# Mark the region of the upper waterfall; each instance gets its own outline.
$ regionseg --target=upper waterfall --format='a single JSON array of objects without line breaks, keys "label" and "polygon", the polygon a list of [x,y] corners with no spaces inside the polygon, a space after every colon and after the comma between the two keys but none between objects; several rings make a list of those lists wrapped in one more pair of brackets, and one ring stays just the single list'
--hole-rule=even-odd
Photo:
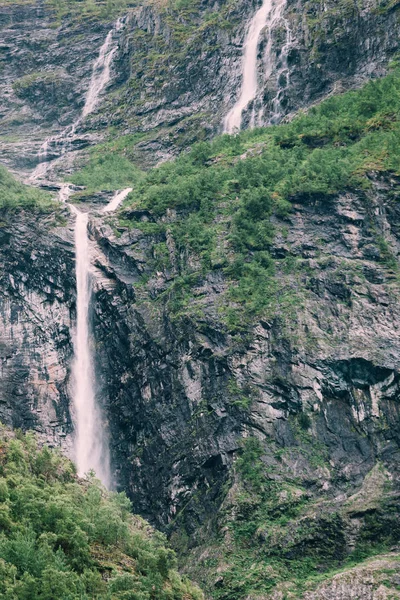
[{"label": "upper waterfall", "polygon": [[123,25],[123,18],[119,18],[107,35],[105,40],[100,49],[98,57],[94,63],[91,78],[82,113],[80,119],[84,118],[93,111],[98,103],[100,94],[109,82],[111,77],[111,63],[118,46],[114,41],[114,33],[120,31]]},{"label": "upper waterfall", "polygon": [[51,147],[57,156],[63,155],[70,150],[77,128],[84,118],[94,111],[100,100],[101,94],[111,79],[111,67],[113,58],[118,48],[118,36],[116,39],[116,34],[121,31],[124,23],[125,17],[121,17],[114,24],[112,28],[108,33],[104,42],[100,48],[98,56],[93,64],[89,86],[85,98],[85,103],[81,113],[74,123],[63,130],[60,133],[45,140],[38,152],[38,164],[29,177],[30,182],[37,181],[45,176],[50,165],[54,162],[49,156]]},{"label": "upper waterfall", "polygon": [[[233,133],[241,128],[242,116],[243,111],[256,96],[258,88],[257,60],[259,41],[262,30],[267,26],[270,34],[276,23],[281,17],[283,10],[286,4],[286,0],[263,0],[263,3],[250,22],[243,49],[242,68],[242,84],[240,96],[233,107],[227,115],[224,121],[224,133]],[[268,76],[272,70],[272,45],[269,39],[266,55]]]}]

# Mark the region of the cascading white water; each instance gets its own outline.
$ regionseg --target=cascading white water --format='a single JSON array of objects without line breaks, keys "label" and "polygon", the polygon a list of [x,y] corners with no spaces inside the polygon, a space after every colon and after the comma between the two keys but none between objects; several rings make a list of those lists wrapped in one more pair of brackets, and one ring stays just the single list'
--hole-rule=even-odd
[{"label": "cascading white water", "polygon": [[121,30],[123,23],[123,19],[119,18],[116,22],[113,28],[108,34],[104,43],[100,49],[99,55],[93,66],[91,79],[84,106],[81,116],[82,119],[92,112],[98,103],[100,94],[110,80],[110,69],[113,57],[117,49],[117,45],[113,43],[114,33]]},{"label": "cascading white water", "polygon": [[132,188],[125,188],[127,189],[121,191],[117,191],[114,195],[112,199],[103,209],[102,213],[107,213],[115,211],[132,190]]},{"label": "cascading white water", "polygon": [[110,487],[110,475],[109,456],[107,438],[102,422],[100,410],[95,398],[95,382],[90,330],[90,302],[91,294],[90,271],[90,250],[87,227],[88,223],[88,214],[81,212],[74,206],[69,204],[71,211],[76,215],[75,232],[76,267],[77,299],[77,322],[74,343],[74,361],[73,365],[75,438],[75,457],[79,476],[82,476],[90,470],[94,470],[97,476],[106,487]]},{"label": "cascading white water", "polygon": [[[102,420],[101,411],[96,401],[94,364],[91,343],[90,318],[91,276],[90,246],[88,236],[88,214],[81,212],[73,205],[69,204],[70,209],[76,217],[75,232],[77,303],[77,321],[74,339],[73,386],[73,414],[75,425],[75,458],[79,475],[83,476],[92,469],[106,487],[110,487],[111,483],[108,439]],[[122,29],[124,19],[120,18],[107,36],[92,69],[92,74],[83,110],[78,120],[58,135],[47,139],[41,147],[38,157],[40,162],[29,179],[35,181],[45,176],[49,166],[55,161],[48,161],[49,148],[52,144],[61,147],[61,154],[65,153],[71,145],[71,141],[80,122],[96,108],[100,95],[110,80],[111,64],[117,48],[114,34]],[[103,210],[109,212],[114,211],[130,192],[131,187],[115,194],[110,202]],[[73,190],[70,183],[62,183],[59,188],[58,196],[59,202],[66,203]]]},{"label": "cascading white water", "polygon": [[63,183],[60,187],[58,194],[58,200],[62,203],[66,203],[69,197],[72,193],[73,191],[71,187],[71,184],[67,183]]},{"label": "cascading white water", "polygon": [[45,174],[47,169],[47,165],[49,145],[49,139],[42,144],[39,150],[38,155],[38,164],[37,166],[30,176],[29,180],[34,181],[38,179]]},{"label": "cascading white water", "polygon": [[77,120],[58,135],[48,138],[42,145],[38,154],[38,165],[29,177],[29,181],[35,181],[45,176],[52,161],[48,161],[48,153],[51,144],[61,147],[61,155],[65,153],[67,148],[71,145],[71,141],[75,135],[76,130],[81,121],[91,113],[96,107],[99,101],[100,95],[109,82],[111,77],[111,66],[113,58],[118,48],[115,36],[123,27],[124,19],[123,17],[117,20],[112,28],[107,35],[105,40],[100,49],[99,54],[93,65],[90,83],[85,99],[85,104],[81,114]]},{"label": "cascading white water", "polygon": [[[251,20],[244,44],[244,49],[242,61],[242,84],[240,96],[237,101],[224,120],[224,132],[230,134],[240,130],[241,126],[243,111],[256,96],[258,87],[257,60],[259,41],[262,30],[267,26],[270,34],[276,23],[280,19],[287,0],[264,0],[262,5]],[[272,71],[271,60],[271,49],[267,49],[266,58],[269,70]],[[269,45],[272,46],[270,42],[271,36],[269,34]]]}]

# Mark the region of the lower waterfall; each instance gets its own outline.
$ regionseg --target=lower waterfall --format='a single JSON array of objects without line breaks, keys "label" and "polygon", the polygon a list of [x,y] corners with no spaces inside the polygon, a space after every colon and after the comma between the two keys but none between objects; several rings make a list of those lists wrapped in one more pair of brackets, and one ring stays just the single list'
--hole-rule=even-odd
[{"label": "lower waterfall", "polygon": [[102,420],[101,411],[96,401],[95,390],[95,380],[92,347],[90,329],[90,303],[91,293],[90,270],[90,249],[88,235],[88,214],[79,211],[74,205],[69,204],[71,210],[76,216],[75,231],[77,303],[77,323],[74,339],[73,388],[73,402],[75,429],[75,458],[79,475],[82,476],[90,470],[94,470],[97,476],[108,489],[111,485],[109,453],[107,436]]}]

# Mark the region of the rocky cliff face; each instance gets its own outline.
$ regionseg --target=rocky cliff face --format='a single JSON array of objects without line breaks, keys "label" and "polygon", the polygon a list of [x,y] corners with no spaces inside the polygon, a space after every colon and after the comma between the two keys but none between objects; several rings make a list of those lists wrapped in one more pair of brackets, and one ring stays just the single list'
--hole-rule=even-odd
[{"label": "rocky cliff face", "polygon": [[[200,2],[184,9],[156,7],[152,5],[119,9],[127,17],[112,64],[113,78],[101,105],[79,128],[74,148],[78,149],[97,142],[115,128],[122,134],[137,134],[134,159],[145,166],[170,157],[202,137],[207,138],[222,131],[223,118],[240,94],[242,48],[248,21],[258,4],[237,1],[212,4]],[[281,19],[271,31],[267,27],[261,35],[258,58],[259,88],[256,98],[243,115],[244,126],[254,114],[258,125],[275,122],[324,96],[359,84],[367,78],[383,74],[389,60],[399,51],[398,3],[366,0],[356,4],[345,2],[317,3],[306,0],[289,0]],[[78,12],[53,9],[50,4],[12,4],[1,7],[1,30],[4,68],[0,93],[3,122],[1,148],[3,163],[26,171],[36,165],[38,151],[45,138],[59,133],[79,116],[89,84],[92,65],[118,12],[88,14],[85,20]],[[54,145],[50,154],[59,156],[61,149]]]},{"label": "rocky cliff face", "polygon": [[[370,194],[342,194],[328,204],[318,201],[297,203],[289,220],[287,237],[277,238],[272,252],[290,255],[302,264],[301,270],[285,276],[298,294],[290,316],[256,323],[249,339],[238,344],[221,326],[213,309],[225,283],[221,272],[214,271],[193,294],[203,298],[200,320],[174,320],[141,291],[140,281],[147,268],[153,247],[138,229],[117,238],[107,226],[93,221],[92,232],[107,258],[97,262],[102,275],[96,297],[96,332],[103,383],[109,394],[114,460],[124,488],[128,489],[139,510],[162,527],[183,528],[190,539],[189,547],[201,542],[201,526],[210,526],[210,518],[219,508],[244,436],[261,439],[268,466],[278,473],[278,482],[293,477],[313,499],[344,510],[348,528],[341,542],[343,555],[356,544],[362,524],[371,507],[359,497],[350,511],[349,499],[379,465],[384,465],[387,481],[398,482],[400,361],[398,283],[394,266],[384,255],[388,248],[375,240],[381,235],[394,253],[398,252],[397,210],[396,199],[397,181],[377,179]],[[318,538],[300,539],[292,556],[316,542]],[[162,289],[163,277],[159,274],[150,287]],[[383,487],[371,493],[379,505]],[[398,497],[390,486],[393,501]],[[317,458],[322,447],[324,456]]]},{"label": "rocky cliff face", "polygon": [[[152,273],[149,268],[156,240],[136,229],[118,236],[98,217],[91,220],[91,235],[96,245],[94,322],[99,385],[110,423],[113,461],[122,487],[130,493],[135,509],[172,534],[175,545],[191,557],[186,568],[212,592],[229,586],[230,569],[223,568],[217,577],[210,565],[221,557],[210,541],[227,527],[228,516],[244,510],[237,489],[242,476],[236,472],[236,464],[243,451],[243,440],[256,438],[260,441],[263,459],[280,491],[280,504],[285,512],[285,485],[296,483],[296,494],[306,505],[305,512],[291,522],[291,530],[271,539],[271,529],[259,532],[253,544],[267,545],[295,560],[322,546],[321,562],[331,555],[342,560],[362,541],[396,537],[399,469],[399,315],[397,273],[382,242],[377,246],[377,232],[395,253],[398,247],[396,180],[376,179],[371,193],[339,195],[328,206],[318,202],[299,202],[290,218],[288,235],[276,240],[273,251],[278,255],[290,254],[302,263],[302,269],[286,276],[298,293],[293,317],[256,322],[249,338],[237,341],[221,326],[213,307],[225,284],[222,272],[214,271],[194,294],[203,296],[202,318],[173,320],[162,305],[152,302],[151,290],[160,291],[170,274]],[[32,427],[53,443],[69,449],[71,425],[68,402],[69,370],[71,362],[71,323],[74,319],[74,289],[71,232],[42,220],[29,227],[19,220],[2,228],[2,420],[15,426]],[[363,585],[357,572],[352,583],[335,582],[306,598],[335,597],[339,590]],[[150,298],[142,283],[145,272],[154,277],[150,283]],[[232,544],[226,530],[224,545]]]},{"label": "rocky cliff face", "polygon": [[[93,120],[90,126],[98,129],[110,124],[123,129],[124,133],[136,133],[142,136],[136,147],[135,160],[147,164],[166,159],[202,136],[206,138],[222,131],[223,119],[240,94],[242,49],[248,21],[259,5],[239,1],[213,4],[201,2],[193,9],[181,12],[157,10],[148,6],[131,12],[121,40],[117,61],[120,88]],[[279,121],[285,116],[333,92],[339,92],[361,83],[371,76],[378,76],[384,73],[388,62],[399,50],[398,4],[393,3],[389,6],[379,1],[358,3],[336,2],[321,3],[289,0],[281,18],[271,32],[266,27],[260,38],[258,58],[259,88],[256,98],[243,115],[244,126],[248,125],[252,117],[258,125]]]},{"label": "rocky cliff face", "polygon": [[29,214],[3,220],[0,233],[1,241],[1,277],[0,328],[1,349],[0,418],[3,423],[18,428],[35,428],[49,444],[60,445],[67,451],[71,451],[71,431],[69,375],[72,356],[71,340],[75,298],[74,263],[72,232],[58,226],[54,216],[35,219]]},{"label": "rocky cliff face", "polygon": [[[173,318],[155,298],[172,274],[150,269],[157,239],[136,229],[120,233],[97,216],[91,219],[91,236],[96,247],[94,319],[98,380],[110,424],[113,462],[121,485],[133,499],[135,509],[169,532],[176,547],[185,557],[186,569],[216,598],[242,597],[240,588],[232,588],[230,568],[221,547],[235,552],[229,528],[243,519],[251,519],[258,497],[244,500],[240,491],[244,475],[237,466],[248,440],[259,440],[260,452],[251,458],[255,465],[260,455],[269,479],[279,491],[279,510],[290,514],[293,502],[301,504],[302,512],[290,521],[290,529],[278,532],[274,520],[265,531],[260,528],[252,543],[295,561],[305,556],[324,562],[344,559],[362,543],[391,542],[395,549],[398,525],[400,344],[397,333],[400,326],[397,271],[389,252],[397,253],[399,238],[397,224],[397,180],[377,177],[370,192],[339,195],[329,203],[304,201],[297,203],[287,223],[289,235],[277,236],[273,251],[276,255],[291,254],[303,267],[285,276],[297,293],[293,316],[257,322],[247,338],[235,339],[220,322],[213,306],[225,285],[223,272],[215,269],[194,293],[202,302],[201,318]],[[71,315],[74,322],[74,289],[71,232],[41,219],[28,226],[20,216],[2,227],[2,420],[15,426],[33,427],[49,440],[70,450],[71,421],[68,402],[69,370],[71,362]],[[383,570],[366,566],[372,584],[361,583],[359,571],[309,592],[308,598],[345,598],[366,584],[372,599]],[[170,244],[171,260],[174,265],[174,248]]]},{"label": "rocky cliff face", "polygon": [[[277,233],[269,251],[274,259],[287,259],[280,276],[287,293],[275,314],[256,320],[244,335],[226,328],[218,306],[227,287],[224,266],[217,261],[193,286],[193,310],[170,311],[170,285],[179,288],[182,262],[197,265],[198,255],[179,246],[160,223],[174,226],[178,212],[169,209],[163,217],[133,208],[127,216],[142,227],[123,226],[117,219],[92,215],[89,228],[95,251],[93,317],[98,385],[109,423],[112,460],[121,487],[129,493],[138,512],[169,533],[187,571],[202,582],[210,598],[289,598],[296,592],[281,585],[289,560],[299,570],[312,562],[323,572],[343,563],[357,550],[360,560],[368,555],[367,546],[398,551],[400,350],[398,182],[395,176],[371,173],[371,189],[347,190],[332,196],[298,196],[286,218],[273,217]],[[110,127],[122,134],[138,134],[129,157],[147,166],[221,130],[222,118],[239,94],[241,49],[247,20],[257,6],[241,2],[212,4],[204,2],[187,11],[148,6],[130,9],[113,64],[113,81],[103,102],[81,127],[79,146],[108,137]],[[71,226],[25,215],[6,216],[0,227],[1,292],[0,329],[2,368],[0,419],[16,427],[35,428],[48,440],[71,451],[70,372],[75,301]],[[93,15],[90,29],[73,14],[61,19],[46,5],[1,6],[5,63],[0,90],[4,128],[1,141],[2,162],[22,171],[34,166],[38,149],[46,136],[59,132],[80,114],[93,63],[112,21]],[[321,3],[289,0],[281,25],[273,31],[271,76],[264,82],[266,34],[261,41],[259,55],[260,89],[254,108],[264,107],[264,119],[283,116],[324,96],[384,72],[388,61],[399,49],[398,3]],[[379,590],[383,570],[392,570],[396,555],[364,568],[305,591],[305,599],[362,597],[385,598]],[[266,555],[277,562],[269,570],[261,565]],[[264,483],[255,488],[252,468]],[[246,589],[246,572],[255,586]],[[398,581],[390,578],[393,595]]]}]

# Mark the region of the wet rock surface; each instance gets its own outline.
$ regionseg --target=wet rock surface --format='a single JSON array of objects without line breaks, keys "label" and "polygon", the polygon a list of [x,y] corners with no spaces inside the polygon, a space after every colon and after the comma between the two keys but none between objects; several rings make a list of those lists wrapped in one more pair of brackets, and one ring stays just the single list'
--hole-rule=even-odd
[{"label": "wet rock surface", "polygon": [[[243,435],[268,436],[280,447],[297,446],[290,423],[291,416],[307,411],[312,417],[317,438],[329,448],[338,488],[328,475],[323,482],[309,472],[313,486],[337,492],[341,489],[341,478],[353,487],[359,485],[378,459],[386,462],[394,477],[398,477],[400,359],[398,285],[395,273],[387,266],[374,242],[377,227],[397,255],[399,238],[396,233],[395,203],[390,200],[390,192],[398,183],[380,180],[368,197],[355,194],[338,197],[328,205],[325,200],[299,203],[290,219],[289,233],[285,240],[276,239],[276,252],[291,253],[303,262],[304,269],[292,279],[301,296],[302,310],[288,324],[278,318],[256,325],[249,340],[238,345],[215,318],[213,305],[224,284],[222,275],[213,274],[203,283],[204,313],[198,323],[183,320],[177,324],[155,303],[144,297],[140,289],[141,276],[146,273],[151,247],[138,229],[116,238],[109,227],[94,220],[91,230],[101,250],[97,264],[99,273],[95,318],[99,368],[108,397],[114,458],[124,487],[130,491],[136,505],[148,517],[164,528],[185,505],[188,524],[201,523],[210,509],[189,501],[202,489],[207,491],[207,502],[219,501],[219,490],[226,477]],[[248,398],[248,408],[243,408],[237,400],[238,393]],[[156,285],[162,289],[162,275]]]},{"label": "wet rock surface", "polygon": [[[294,561],[321,547],[321,559],[344,560],[367,531],[373,514],[375,531],[396,533],[400,455],[399,404],[400,385],[399,288],[394,260],[398,255],[397,179],[373,176],[371,191],[346,193],[333,198],[299,198],[289,218],[287,235],[276,237],[273,250],[278,255],[293,255],[302,267],[284,276],[295,291],[298,311],[256,323],[250,335],[238,341],[221,323],[215,310],[216,299],[226,286],[221,269],[213,270],[199,286],[203,304],[202,316],[175,318],[156,297],[174,275],[174,247],[170,244],[172,268],[154,274],[150,267],[155,239],[136,229],[117,231],[112,217],[103,218],[92,205],[90,223],[93,257],[93,323],[99,399],[106,414],[110,430],[112,462],[120,485],[131,496],[136,510],[173,536],[185,534],[190,541],[186,551],[189,574],[202,581],[193,568],[207,548],[211,534],[219,529],[222,515],[237,510],[233,472],[245,439],[255,437],[263,443],[264,461],[284,482],[289,473],[312,502],[312,509],[283,536],[259,531],[258,541],[265,535],[269,547]],[[50,216],[32,221],[29,215],[5,218],[1,231],[1,351],[2,355],[1,420],[12,426],[37,429],[43,439],[70,452],[72,424],[70,411],[72,340],[75,318],[75,288],[71,226],[56,227]],[[338,581],[310,593],[312,599],[340,592],[344,600],[357,583]],[[380,235],[387,245],[376,243]],[[373,586],[364,593],[375,594]]]},{"label": "wet rock surface", "polygon": [[[256,437],[262,444],[266,466],[274,471],[277,483],[294,477],[313,507],[284,535],[265,532],[269,548],[293,561],[319,553],[321,563],[329,559],[343,562],[362,540],[398,535],[400,440],[400,358],[397,259],[400,241],[397,225],[397,179],[371,175],[373,185],[370,191],[345,193],[334,198],[300,198],[286,222],[287,234],[276,237],[272,253],[294,257],[299,267],[285,276],[295,294],[295,310],[255,324],[250,336],[237,341],[220,322],[214,308],[219,294],[225,289],[224,275],[217,269],[207,275],[193,295],[203,297],[201,316],[175,319],[155,297],[173,275],[170,271],[153,275],[149,269],[154,241],[137,229],[117,235],[108,222],[92,219],[91,234],[99,250],[95,260],[96,274],[95,328],[98,372],[110,422],[113,463],[122,488],[128,491],[137,510],[177,540],[186,535],[184,564],[189,574],[204,584],[206,590],[215,589],[204,577],[212,532],[223,531],[224,515],[238,511],[233,467],[241,454],[244,439]],[[357,573],[310,592],[308,598],[351,598],[356,588],[375,600],[378,577],[372,574],[364,591]],[[168,246],[173,266],[175,248]],[[145,293],[141,281],[150,277]]]}]

